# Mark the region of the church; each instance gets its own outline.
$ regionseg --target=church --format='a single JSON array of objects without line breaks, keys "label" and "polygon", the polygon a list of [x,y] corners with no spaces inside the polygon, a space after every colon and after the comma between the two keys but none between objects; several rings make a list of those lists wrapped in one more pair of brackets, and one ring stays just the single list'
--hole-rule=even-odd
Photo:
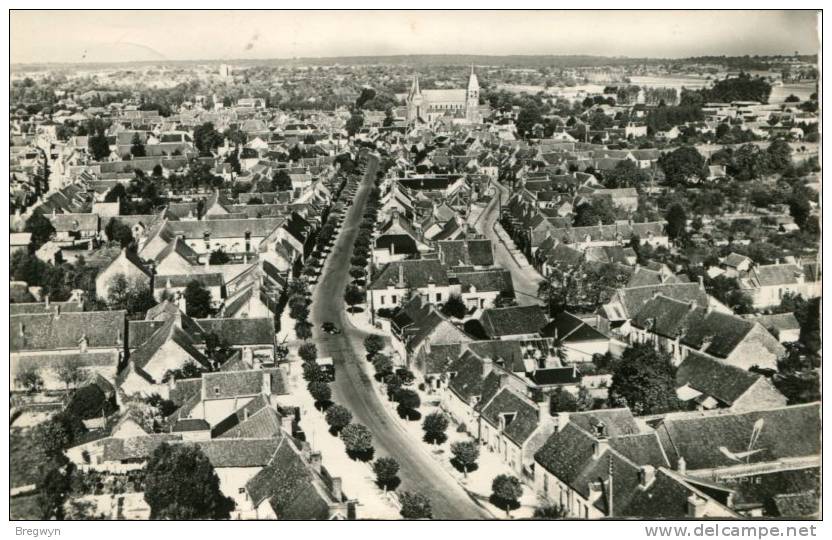
[{"label": "church", "polygon": [[418,75],[415,74],[411,89],[408,94],[406,100],[408,122],[421,121],[430,123],[439,118],[447,115],[461,120],[467,123],[482,123],[482,116],[479,101],[479,83],[472,66],[467,89],[420,89]]}]

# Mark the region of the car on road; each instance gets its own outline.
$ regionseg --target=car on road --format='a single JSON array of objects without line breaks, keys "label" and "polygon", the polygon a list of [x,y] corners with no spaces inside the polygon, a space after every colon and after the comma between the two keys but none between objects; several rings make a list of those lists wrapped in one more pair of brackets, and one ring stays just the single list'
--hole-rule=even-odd
[{"label": "car on road", "polygon": [[321,325],[323,331],[331,335],[340,334],[341,331],[333,322],[327,321]]}]

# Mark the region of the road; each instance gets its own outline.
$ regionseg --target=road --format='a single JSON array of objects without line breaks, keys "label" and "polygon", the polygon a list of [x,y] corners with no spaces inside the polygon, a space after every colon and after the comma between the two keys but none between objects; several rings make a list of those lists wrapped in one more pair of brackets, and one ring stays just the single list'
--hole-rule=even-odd
[{"label": "road", "polygon": [[537,295],[539,282],[543,280],[542,276],[530,265],[521,267],[514,259],[506,246],[498,237],[493,228],[499,217],[500,199],[504,205],[508,198],[508,189],[495,182],[491,184],[496,186],[497,192],[478,219],[474,226],[477,231],[491,240],[493,246],[495,265],[510,271],[518,305],[532,305],[541,303]]},{"label": "road", "polygon": [[[349,280],[349,261],[367,200],[376,174],[378,161],[370,155],[367,164],[366,174],[347,213],[340,233],[323,269],[320,280],[313,293],[311,319],[314,325],[313,335],[321,355],[333,357],[336,369],[336,378],[332,386],[335,402],[347,407],[352,413],[355,421],[368,427],[372,432],[376,454],[395,458],[400,464],[399,476],[402,482],[398,490],[422,493],[430,499],[434,517],[440,519],[486,519],[491,516],[473,501],[465,490],[422,449],[417,446],[423,443],[413,440],[396,422],[381,402],[361,364],[364,360],[363,340],[366,334],[353,326],[346,316],[343,299],[343,292]],[[320,328],[322,321],[334,321],[342,330],[341,334],[333,336],[323,333]]]}]

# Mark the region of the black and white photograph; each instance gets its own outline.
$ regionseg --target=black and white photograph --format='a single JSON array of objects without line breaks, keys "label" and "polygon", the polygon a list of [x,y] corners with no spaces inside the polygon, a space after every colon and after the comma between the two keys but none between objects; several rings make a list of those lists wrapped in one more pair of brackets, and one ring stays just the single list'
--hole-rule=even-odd
[{"label": "black and white photograph", "polygon": [[[822,172],[822,10],[521,10],[334,10],[160,9],[9,9],[8,163],[9,181],[9,525],[18,537],[149,538],[118,523],[73,525],[76,521],[269,521],[264,537],[297,537],[304,529],[275,528],[274,521],[401,520],[551,522],[534,534],[564,538],[606,519],[605,536],[641,523],[619,538],[703,536],[694,526],[748,524],[751,536],[813,536],[822,516]],[[152,529],[157,538],[234,535],[193,522],[194,529]],[[643,522],[690,521],[680,530]],[[362,534],[391,539],[370,522]]]}]

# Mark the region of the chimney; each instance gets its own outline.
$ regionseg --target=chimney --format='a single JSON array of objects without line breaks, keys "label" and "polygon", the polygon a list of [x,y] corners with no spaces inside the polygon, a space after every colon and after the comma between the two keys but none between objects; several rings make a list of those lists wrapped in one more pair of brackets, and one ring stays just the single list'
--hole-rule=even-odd
[{"label": "chimney", "polygon": [[425,337],[424,349],[425,353],[430,354],[431,350],[431,343],[430,336]]},{"label": "chimney", "polygon": [[204,260],[204,266],[206,269],[209,268],[210,264],[210,253],[207,253]]},{"label": "chimney", "polygon": [[639,474],[639,483],[642,488],[647,488],[652,484],[655,479],[655,468],[651,465],[644,465],[640,467]]},{"label": "chimney", "polygon": [[705,509],[707,501],[703,498],[696,495],[692,493],[687,500],[687,509],[688,513],[687,517],[692,518],[700,518],[704,517],[705,513]]},{"label": "chimney", "polygon": [[247,407],[244,407],[243,410],[244,421],[248,419],[249,415],[249,411]]},{"label": "chimney", "polygon": [[677,472],[681,475],[685,475],[686,473],[686,462],[684,458],[680,456],[677,462]]},{"label": "chimney", "polygon": [[549,423],[553,421],[553,418],[550,411],[550,401],[548,398],[544,398],[544,400],[538,403],[538,419],[540,424]]},{"label": "chimney", "polygon": [[44,298],[45,308],[48,309],[50,305],[49,300],[49,295],[45,295]]},{"label": "chimney", "polygon": [[281,426],[284,432],[289,435],[293,435],[293,428],[294,418],[292,414],[284,414],[281,419]]},{"label": "chimney", "polygon": [[699,275],[698,278],[699,286],[702,291],[706,290],[705,289],[704,284],[704,277],[701,275]]},{"label": "chimney", "polygon": [[399,263],[398,270],[398,287],[400,288],[404,288],[404,278],[403,265]]},{"label": "chimney", "polygon": [[335,477],[331,479],[332,481],[332,494],[334,501],[341,502],[343,498],[342,489],[342,481],[340,477]]},{"label": "chimney", "polygon": [[268,372],[264,371],[263,374],[261,392],[262,394],[267,396],[271,394],[271,379],[272,375]]},{"label": "chimney", "polygon": [[19,335],[21,338],[25,338],[25,328],[24,323],[21,322],[19,325]]},{"label": "chimney", "polygon": [[563,430],[568,424],[570,420],[570,416],[568,412],[558,412],[555,416],[556,423],[556,427],[558,432]]},{"label": "chimney", "polygon": [[320,451],[314,451],[310,453],[309,460],[310,464],[316,472],[320,473],[322,464],[322,455]]},{"label": "chimney", "polygon": [[490,357],[482,359],[482,373],[484,378],[490,374],[493,369],[493,361]]}]

